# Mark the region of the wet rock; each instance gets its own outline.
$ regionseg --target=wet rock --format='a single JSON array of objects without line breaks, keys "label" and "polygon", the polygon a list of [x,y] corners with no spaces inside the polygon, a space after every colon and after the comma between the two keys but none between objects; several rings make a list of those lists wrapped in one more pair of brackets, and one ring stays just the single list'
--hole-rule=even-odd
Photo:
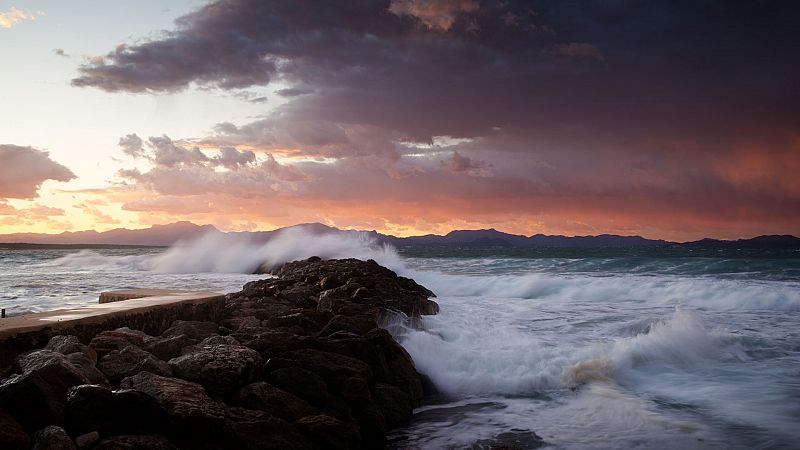
[{"label": "wet rock", "polygon": [[128,328],[109,331],[104,331],[94,336],[88,345],[97,353],[99,358],[115,350],[120,351],[131,345],[142,348],[145,344],[144,333],[132,333]]},{"label": "wet rock", "polygon": [[413,412],[412,404],[407,394],[400,389],[394,386],[382,383],[376,383],[373,397],[382,414],[386,421],[387,426],[393,427],[405,424],[411,419]]},{"label": "wet rock", "polygon": [[318,320],[313,320],[318,317],[311,317],[311,315],[303,311],[290,314],[271,318],[267,320],[265,325],[270,328],[277,329],[295,329],[300,332],[295,334],[313,334],[320,330],[324,324],[320,324]]},{"label": "wet rock", "polygon": [[367,385],[372,379],[372,373],[370,367],[360,360],[339,354],[306,348],[282,353],[279,357],[284,360],[289,360],[293,365],[310,371],[318,375],[323,379],[330,389],[340,390],[345,380],[352,378],[359,378]]},{"label": "wet rock", "polygon": [[351,296],[352,299],[357,302],[372,298],[373,296],[369,289],[365,287],[360,287],[355,290]]},{"label": "wet rock", "polygon": [[0,382],[0,410],[12,415],[25,431],[31,433],[47,425],[62,422],[65,399],[65,391],[46,382],[39,373],[33,372],[26,374],[13,376]]},{"label": "wet rock", "polygon": [[93,431],[88,433],[80,435],[75,438],[75,442],[78,448],[86,448],[90,446],[99,440],[100,436],[97,431]]},{"label": "wet rock", "polygon": [[257,382],[245,386],[238,391],[232,400],[232,404],[254,410],[259,410],[264,411],[288,421],[294,421],[306,416],[318,414],[320,412],[304,400],[296,396],[265,382]]},{"label": "wet rock", "polygon": [[125,347],[122,351],[113,350],[101,358],[98,367],[112,383],[116,384],[125,377],[131,376],[143,371],[147,371],[162,376],[172,376],[172,371],[170,366],[150,353],[132,345]]},{"label": "wet rock", "polygon": [[361,447],[361,441],[358,429],[353,425],[324,414],[303,417],[295,423],[299,430],[308,436],[315,444],[321,448],[343,450]]},{"label": "wet rock", "polygon": [[60,335],[52,337],[44,349],[53,351],[67,355],[78,352],[85,354],[95,365],[97,362],[97,354],[94,349],[80,342],[76,336],[68,335]]},{"label": "wet rock", "polygon": [[176,376],[192,381],[196,381],[205,387],[209,392],[223,394],[230,392],[254,380],[262,364],[261,356],[257,351],[241,345],[206,345],[192,353],[172,359],[168,362]]},{"label": "wet rock", "polygon": [[376,329],[371,331],[365,336],[379,351],[388,368],[387,372],[382,376],[382,380],[389,384],[396,386],[406,392],[412,402],[412,406],[417,406],[419,401],[424,395],[422,379],[416,370],[411,357],[405,349],[393,339],[389,332],[383,329]]},{"label": "wet rock", "polygon": [[295,284],[310,277],[321,279],[330,276],[335,276],[340,279],[347,279],[345,285],[325,290],[319,286],[315,288],[320,292],[319,299],[321,303],[327,298],[351,298],[360,287],[369,288],[358,295],[358,301],[388,310],[400,311],[410,317],[414,317],[424,314],[434,314],[438,312],[438,304],[428,299],[435,296],[432,292],[410,279],[397,276],[394,272],[379,265],[371,260],[365,262],[356,259],[324,260],[309,259],[304,261],[297,261],[285,264],[278,271],[282,281],[295,281]]},{"label": "wet rock", "polygon": [[48,350],[37,350],[20,356],[17,360],[17,364],[20,368],[23,374],[34,373],[38,374],[48,383],[53,386],[61,392],[66,393],[67,388],[76,385],[89,383],[89,381],[85,374],[77,367],[72,364],[66,356],[60,353]]},{"label": "wet rock", "polygon": [[348,332],[357,335],[361,335],[365,334],[371,330],[377,328],[377,324],[374,319],[367,316],[357,315],[359,316],[348,316],[339,314],[333,317],[318,334],[321,336],[328,336],[337,332],[342,331]]},{"label": "wet rock", "polygon": [[30,448],[30,439],[28,435],[17,421],[11,415],[1,412],[0,413],[0,448],[12,450],[26,450]]},{"label": "wet rock", "polygon": [[197,341],[183,334],[178,334],[180,335],[162,338],[156,338],[146,344],[143,349],[162,360],[166,361],[180,355],[182,349],[185,347],[196,344]]},{"label": "wet rock", "polygon": [[143,392],[134,390],[124,390],[112,391],[96,385],[85,385],[72,388],[68,393],[65,417],[66,429],[73,435],[78,435],[97,430],[103,436],[123,434],[139,434],[158,433],[164,430],[167,425],[167,414],[155,398]]},{"label": "wet rock", "polygon": [[126,435],[114,436],[101,440],[97,445],[93,447],[93,450],[178,450],[169,440],[164,437],[156,434],[149,434],[147,435]]},{"label": "wet rock", "polygon": [[200,347],[218,345],[232,345],[236,346],[241,344],[233,337],[231,336],[213,335],[198,343]]},{"label": "wet rock", "polygon": [[145,393],[153,397],[157,401],[170,417],[184,426],[202,428],[207,426],[209,431],[213,430],[222,424],[224,420],[225,412],[223,405],[219,402],[210,398],[201,385],[191,382],[175,378],[164,377],[147,372],[141,372],[133,376],[123,379],[120,384],[123,389],[134,389]]},{"label": "wet rock", "polygon": [[319,283],[320,289],[325,290],[333,289],[342,286],[343,282],[335,275],[331,275],[323,277]]},{"label": "wet rock", "polygon": [[188,321],[177,320],[172,324],[173,325],[161,334],[162,338],[172,337],[184,335],[199,342],[212,335],[217,334],[219,327],[216,323],[210,322]]},{"label": "wet rock", "polygon": [[36,432],[33,437],[34,443],[33,450],[75,450],[76,446],[65,430],[57,426],[52,425],[44,428]]},{"label": "wet rock", "polygon": [[85,376],[89,383],[93,384],[97,384],[105,386],[111,386],[105,375],[99,370],[97,368],[94,361],[84,352],[76,352],[66,355],[68,361],[81,373]]},{"label": "wet rock", "polygon": [[264,359],[286,351],[298,349],[303,347],[300,337],[294,334],[286,332],[265,331],[265,332],[252,336],[251,339],[244,341],[244,345],[259,352]]},{"label": "wet rock", "polygon": [[235,407],[228,408],[226,420],[226,428],[230,434],[233,448],[268,450],[304,450],[314,448],[306,438],[287,422],[262,411],[258,411]]},{"label": "wet rock", "polygon": [[327,386],[324,380],[318,375],[305,369],[298,367],[284,367],[269,372],[266,377],[271,384],[300,398],[305,400],[314,405],[323,406],[327,404],[328,396]]}]

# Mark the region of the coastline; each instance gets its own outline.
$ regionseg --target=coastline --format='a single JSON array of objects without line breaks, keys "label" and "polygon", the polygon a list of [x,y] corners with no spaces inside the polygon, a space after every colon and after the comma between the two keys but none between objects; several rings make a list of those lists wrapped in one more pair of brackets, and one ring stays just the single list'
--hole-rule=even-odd
[{"label": "coastline", "polygon": [[[114,321],[95,329],[84,327],[51,331],[49,339],[28,340],[25,344],[42,349],[21,354],[6,370],[0,385],[0,417],[4,431],[0,439],[3,448],[28,448],[32,445],[58,442],[86,448],[117,448],[122,445],[144,448],[372,448],[384,446],[386,430],[408,421],[423,395],[423,383],[408,354],[379,323],[386,317],[400,313],[410,318],[439,311],[431,291],[368,260],[322,260],[316,257],[282,266],[274,278],[247,283],[242,291],[224,297],[224,308],[217,321],[158,320],[158,325],[144,326],[142,321],[131,321],[126,328]],[[122,302],[143,302],[147,298]]]}]

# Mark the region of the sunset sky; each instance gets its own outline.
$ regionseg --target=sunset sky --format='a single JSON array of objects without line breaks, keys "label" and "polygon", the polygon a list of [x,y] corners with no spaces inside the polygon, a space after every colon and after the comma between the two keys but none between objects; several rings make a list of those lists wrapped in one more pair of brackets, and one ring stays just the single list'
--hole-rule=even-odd
[{"label": "sunset sky", "polygon": [[368,0],[170,0],[0,0],[0,233],[144,227],[181,220],[232,230],[271,229],[304,221],[404,235],[490,227],[519,234],[633,234],[675,240],[800,233],[800,3],[794,1]]}]

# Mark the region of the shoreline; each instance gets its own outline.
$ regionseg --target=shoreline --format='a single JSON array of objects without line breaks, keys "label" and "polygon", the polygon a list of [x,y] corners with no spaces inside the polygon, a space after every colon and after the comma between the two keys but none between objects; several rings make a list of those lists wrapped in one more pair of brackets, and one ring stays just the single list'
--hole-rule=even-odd
[{"label": "shoreline", "polygon": [[34,335],[8,334],[3,342],[21,350],[0,381],[0,419],[3,425],[0,447],[29,449],[31,445],[60,442],[87,448],[115,448],[124,445],[159,448],[374,448],[384,446],[386,430],[407,422],[424,394],[422,380],[408,354],[379,323],[384,315],[401,313],[410,318],[439,311],[431,291],[368,260],[323,260],[316,257],[282,266],[277,278],[248,282],[242,291],[222,297],[214,296],[175,300],[173,305],[206,304],[207,310],[194,317],[182,307],[156,306],[170,295],[99,304],[111,311],[136,311],[110,320],[81,319],[93,322],[27,330]]}]

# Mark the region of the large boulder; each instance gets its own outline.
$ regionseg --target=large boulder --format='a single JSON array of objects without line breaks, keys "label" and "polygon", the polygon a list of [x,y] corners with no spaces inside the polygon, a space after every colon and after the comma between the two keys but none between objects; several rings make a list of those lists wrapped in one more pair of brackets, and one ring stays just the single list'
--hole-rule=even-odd
[{"label": "large boulder", "polygon": [[[61,423],[67,390],[73,386],[89,383],[92,376],[87,376],[87,371],[72,364],[66,355],[49,350],[38,350],[19,356],[16,362],[23,374],[4,379],[0,385],[0,409],[13,415],[29,433],[51,424]],[[88,356],[78,353],[83,358],[88,362]]]},{"label": "large boulder", "polygon": [[44,428],[36,432],[33,437],[34,439],[34,443],[33,450],[76,450],[76,445],[66,432],[65,430],[57,426],[52,425]]},{"label": "large boulder", "polygon": [[98,357],[104,356],[114,350],[120,351],[129,346],[133,345],[140,348],[144,346],[147,335],[141,332],[137,332],[126,328],[122,328],[115,330],[103,331],[94,336],[88,345],[97,353]]},{"label": "large boulder", "polygon": [[96,367],[96,360],[94,360],[85,352],[75,352],[66,355],[67,361],[74,367],[87,379],[89,383],[102,385],[105,386],[111,386],[105,375]]},{"label": "large boulder", "polygon": [[210,392],[220,394],[228,393],[254,380],[260,369],[262,362],[260,354],[256,351],[245,346],[221,344],[223,345],[206,345],[191,353],[170,360],[169,364],[176,376],[200,383]]},{"label": "large boulder", "polygon": [[318,406],[326,406],[328,399],[328,394],[327,385],[321,377],[313,372],[296,366],[282,367],[271,370],[270,360],[265,366],[266,377],[269,382],[283,390],[291,393],[298,397],[303,399],[312,404]]},{"label": "large boulder", "polygon": [[197,340],[191,338],[184,334],[179,334],[174,336],[163,337],[155,338],[147,343],[143,348],[146,351],[165,361],[169,360],[180,355],[182,349],[188,346],[196,344]]},{"label": "large boulder", "polygon": [[200,341],[214,334],[218,334],[219,326],[215,323],[211,322],[189,321],[178,320],[173,323],[171,327],[164,331],[161,335],[162,338],[176,337],[182,335],[186,336],[197,341]]},{"label": "large boulder", "polygon": [[230,448],[261,450],[300,450],[313,449],[312,444],[289,423],[266,412],[235,407],[230,407],[227,412],[226,421],[226,429],[230,436],[228,444]]},{"label": "large boulder", "polygon": [[0,410],[13,416],[18,422],[29,434],[50,424],[59,423],[63,420],[63,413],[65,401],[65,392],[61,389],[51,385],[36,371],[25,374],[13,376],[0,382]]},{"label": "large boulder", "polygon": [[80,342],[76,336],[68,335],[58,335],[52,337],[44,348],[45,350],[49,350],[61,353],[67,355],[78,352],[86,355],[95,365],[97,361],[97,355],[94,349]]},{"label": "large boulder", "polygon": [[102,440],[95,446],[91,450],[177,450],[177,447],[164,437],[156,434],[149,434],[147,435],[127,435],[113,436]]},{"label": "large boulder", "polygon": [[354,424],[346,422],[324,414],[303,417],[295,423],[299,430],[308,436],[319,448],[342,450],[357,448],[361,448],[361,440],[358,428]]},{"label": "large boulder", "polygon": [[88,383],[89,379],[85,373],[80,368],[72,364],[66,356],[60,353],[49,350],[37,350],[20,356],[17,360],[17,364],[21,370],[23,374],[33,373],[37,373],[47,382],[65,394],[67,389],[71,386]]},{"label": "large boulder", "polygon": [[31,444],[29,436],[15,419],[15,418],[8,414],[0,412],[0,448],[11,450],[28,450]]},{"label": "large boulder", "polygon": [[189,381],[161,376],[147,372],[141,372],[133,376],[123,379],[120,384],[121,388],[138,390],[152,396],[178,425],[210,431],[218,428],[224,422],[225,412],[223,404],[209,397],[201,385]]},{"label": "large boulder", "polygon": [[111,391],[100,386],[92,385],[85,385],[72,388],[68,393],[65,417],[66,428],[73,437],[97,430],[102,436],[129,434],[138,434],[159,433],[165,430],[167,426],[167,414],[155,398],[143,392],[134,390],[125,390]]},{"label": "large boulder", "polygon": [[254,410],[259,410],[264,411],[288,421],[295,421],[303,417],[318,414],[319,410],[312,406],[304,400],[296,396],[265,382],[258,382],[247,385],[241,388],[231,400],[231,404]]},{"label": "large boulder", "polygon": [[142,371],[146,371],[163,376],[172,376],[172,371],[170,366],[150,353],[132,345],[130,345],[121,350],[112,350],[100,359],[98,367],[112,383],[116,384],[125,377],[132,376]]}]

